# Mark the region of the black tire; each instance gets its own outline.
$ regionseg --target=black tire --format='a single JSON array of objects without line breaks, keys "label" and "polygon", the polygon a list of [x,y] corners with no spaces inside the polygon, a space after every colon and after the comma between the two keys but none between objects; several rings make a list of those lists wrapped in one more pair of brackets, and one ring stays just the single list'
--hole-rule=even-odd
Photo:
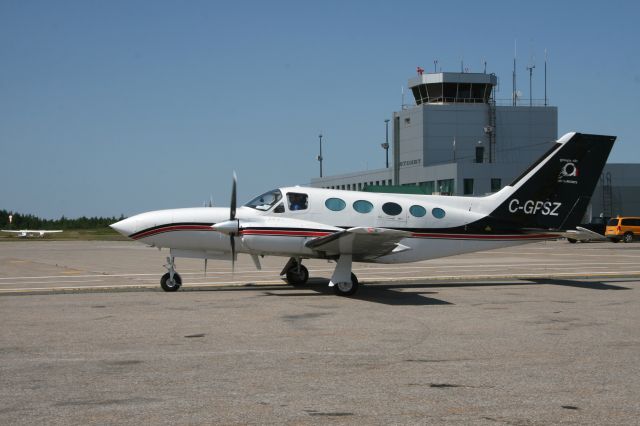
[{"label": "black tire", "polygon": [[577,243],[577,240],[571,238],[567,238],[567,240],[568,242],[573,244]]},{"label": "black tire", "polygon": [[343,283],[339,283],[334,286],[334,291],[336,295],[343,296],[350,296],[354,295],[357,291],[359,286],[358,280],[355,274],[351,273],[351,284]]},{"label": "black tire", "polygon": [[304,265],[300,265],[298,270],[298,266],[295,265],[289,269],[286,273],[286,278],[289,285],[296,286],[300,286],[304,285],[308,281],[309,275],[308,269]]},{"label": "black tire", "polygon": [[162,289],[166,292],[175,292],[181,287],[182,283],[181,277],[178,273],[174,273],[174,283],[170,283],[170,275],[171,274],[167,273],[162,276],[161,281],[161,285]]},{"label": "black tire", "polygon": [[629,232],[626,232],[623,237],[623,241],[626,243],[630,243],[633,241],[634,237],[633,233]]}]

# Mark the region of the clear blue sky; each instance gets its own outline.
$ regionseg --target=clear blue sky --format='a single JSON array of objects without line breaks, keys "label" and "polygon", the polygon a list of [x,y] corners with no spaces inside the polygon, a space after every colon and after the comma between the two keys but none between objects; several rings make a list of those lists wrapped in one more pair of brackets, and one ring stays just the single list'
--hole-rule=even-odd
[{"label": "clear blue sky", "polygon": [[400,89],[419,65],[430,71],[436,58],[444,70],[459,71],[461,59],[471,71],[481,72],[483,59],[500,80],[499,98],[510,98],[514,39],[518,44],[519,87],[528,99],[528,80],[524,66],[535,56],[534,99],[543,97],[543,49],[549,52],[549,95],[551,104],[559,106],[559,134],[572,130],[619,135],[610,162],[640,162],[640,24],[640,8],[636,2],[555,1],[519,2],[335,1],[56,1],[0,0],[0,208],[52,218],[61,217],[127,215],[159,208],[198,206],[211,195],[216,205],[228,205],[232,170],[238,172],[240,201],[276,186],[308,183],[317,173],[318,132],[324,132],[325,175],[384,166],[384,122],[401,104]]}]

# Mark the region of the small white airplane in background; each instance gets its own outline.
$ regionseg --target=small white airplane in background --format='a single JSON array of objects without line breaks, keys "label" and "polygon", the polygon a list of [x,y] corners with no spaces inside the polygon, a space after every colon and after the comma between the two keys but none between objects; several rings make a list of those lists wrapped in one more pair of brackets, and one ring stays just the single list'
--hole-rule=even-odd
[{"label": "small white airplane in background", "polygon": [[60,230],[0,230],[3,232],[16,234],[17,237],[22,238],[38,237],[43,238],[46,234],[53,233],[60,233],[64,231]]},{"label": "small white airplane in background", "polygon": [[315,258],[334,260],[336,265],[329,284],[338,295],[350,296],[358,290],[358,281],[352,270],[352,261],[390,264],[412,262],[557,238],[580,223],[616,137],[573,133],[565,135],[544,155],[512,183],[494,194],[482,197],[414,195],[359,192],[300,187],[280,188],[264,193],[236,210],[236,179],[234,175],[230,208],[192,208],[152,211],[136,215],[111,225],[113,229],[130,238],[154,247],[171,249],[165,266],[169,271],[161,278],[161,287],[166,291],[177,291],[183,283],[175,268],[175,257],[205,259],[220,259],[231,260],[233,269],[237,253],[250,254],[258,270],[261,256],[281,256],[289,258],[281,274],[294,286],[305,284],[309,275],[302,263],[302,259]]}]

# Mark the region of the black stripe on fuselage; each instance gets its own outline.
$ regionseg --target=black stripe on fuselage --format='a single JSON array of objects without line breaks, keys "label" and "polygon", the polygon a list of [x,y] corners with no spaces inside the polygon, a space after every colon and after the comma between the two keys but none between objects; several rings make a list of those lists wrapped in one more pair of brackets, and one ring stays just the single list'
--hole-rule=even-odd
[{"label": "black stripe on fuselage", "polygon": [[128,236],[134,239],[138,236],[155,230],[159,230],[162,228],[167,228],[179,226],[212,226],[216,223],[208,222],[175,222],[177,223],[164,224],[151,227],[143,229]]}]

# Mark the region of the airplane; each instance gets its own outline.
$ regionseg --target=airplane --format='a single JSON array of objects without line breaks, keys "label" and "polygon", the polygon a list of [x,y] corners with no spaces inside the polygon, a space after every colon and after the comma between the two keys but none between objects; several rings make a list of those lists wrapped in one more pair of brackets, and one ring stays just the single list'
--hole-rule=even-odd
[{"label": "airplane", "polygon": [[542,156],[509,185],[490,195],[479,197],[375,193],[304,187],[284,187],[269,191],[236,208],[237,179],[234,172],[230,207],[187,208],[152,211],[130,217],[109,226],[127,237],[156,248],[169,248],[165,273],[160,282],[162,289],[168,292],[178,291],[183,280],[176,270],[175,258],[195,258],[206,259],[228,259],[233,270],[238,252],[250,255],[257,269],[261,269],[259,257],[278,256],[289,258],[281,273],[292,286],[302,286],[308,281],[309,273],[301,261],[312,258],[327,259],[336,263],[329,285],[337,295],[351,296],[358,290],[359,282],[352,270],[352,262],[393,264],[413,262],[558,238],[580,223],[616,137],[572,132],[563,136]]},{"label": "airplane", "polygon": [[16,234],[17,237],[22,238],[38,237],[43,238],[46,234],[53,233],[57,233],[64,232],[61,230],[30,230],[0,230],[3,232]]}]

